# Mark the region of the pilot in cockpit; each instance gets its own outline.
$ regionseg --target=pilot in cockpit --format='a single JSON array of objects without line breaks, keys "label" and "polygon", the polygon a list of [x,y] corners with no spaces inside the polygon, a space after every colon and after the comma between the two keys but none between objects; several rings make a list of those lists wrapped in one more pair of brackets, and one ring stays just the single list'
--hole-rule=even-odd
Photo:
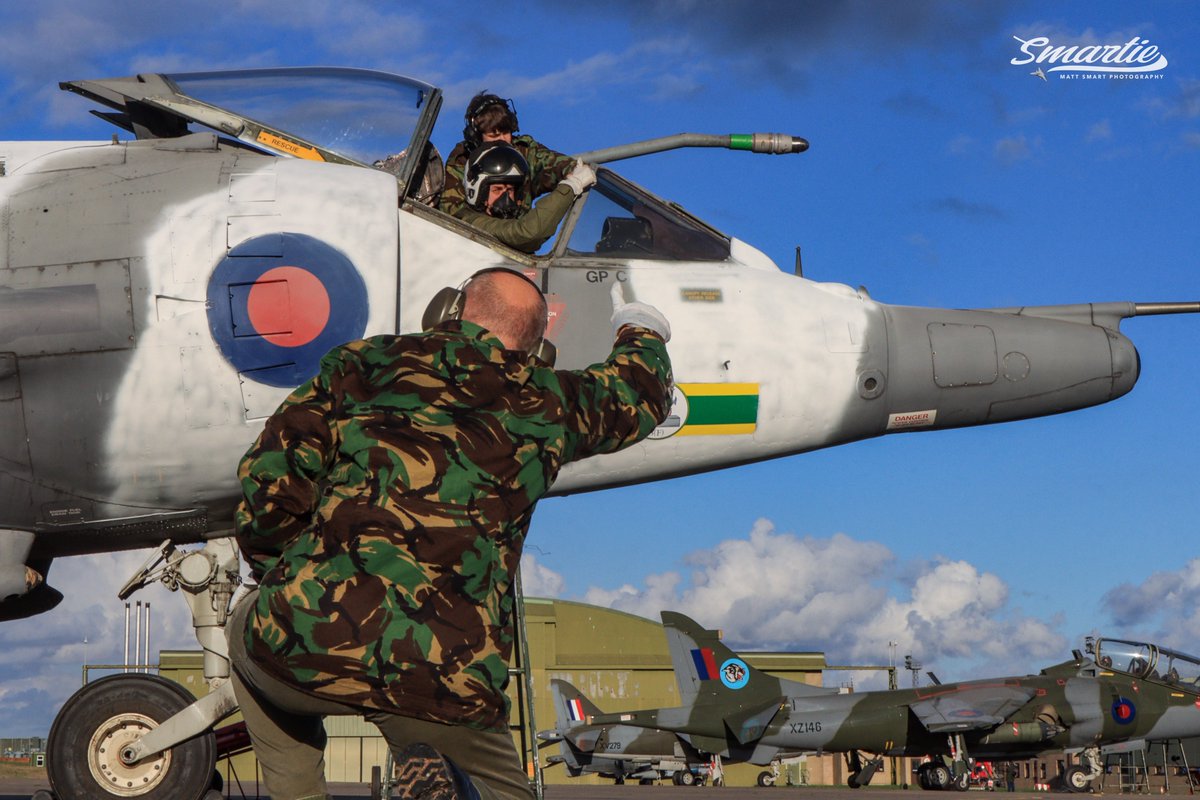
[{"label": "pilot in cockpit", "polygon": [[464,221],[494,236],[507,245],[523,252],[533,253],[552,236],[576,197],[596,182],[595,169],[579,160],[548,196],[541,198],[532,209],[522,207],[518,199],[519,193],[527,186],[530,167],[521,154],[512,146],[499,142],[479,146],[469,157],[464,175],[465,203],[459,215]]},{"label": "pilot in cockpit", "polygon": [[530,209],[537,197],[552,192],[575,166],[575,159],[547,148],[528,135],[519,134],[519,125],[513,102],[484,91],[472,98],[466,109],[463,139],[451,152],[445,164],[446,178],[439,206],[442,211],[461,218],[467,205],[465,175],[468,159],[483,144],[498,142],[511,145],[524,159],[528,168],[528,180],[515,194],[516,203],[525,210]]}]

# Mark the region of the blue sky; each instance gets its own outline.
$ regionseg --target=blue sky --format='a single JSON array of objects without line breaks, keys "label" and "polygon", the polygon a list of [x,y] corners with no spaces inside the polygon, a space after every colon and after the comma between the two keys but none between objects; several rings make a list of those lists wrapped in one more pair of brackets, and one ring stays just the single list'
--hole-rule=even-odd
[{"label": "blue sky", "polygon": [[[86,114],[88,103],[56,89],[59,80],[169,71],[313,64],[368,67],[412,75],[444,88],[447,102],[434,141],[447,153],[461,130],[460,108],[480,88],[515,98],[523,129],[559,151],[574,152],[680,132],[781,131],[810,139],[811,151],[799,156],[764,156],[712,150],[680,151],[620,163],[617,171],[760,249],[789,271],[799,244],[809,278],[862,286],[883,303],[969,308],[1124,300],[1199,300],[1200,22],[1193,3],[703,2],[699,0],[534,2],[525,9],[474,2],[176,2],[47,0],[0,9],[0,139],[108,138],[113,130]],[[1064,658],[1090,632],[1142,636],[1200,653],[1200,562],[1195,545],[1200,506],[1195,488],[1200,317],[1138,318],[1122,324],[1142,354],[1142,379],[1130,395],[1106,406],[1063,416],[976,429],[900,435],[705,475],[543,502],[531,530],[525,580],[531,592],[606,603],[654,617],[661,607],[684,611],[748,649],[824,649],[835,663],[886,663],[891,640],[948,680],[1033,670]],[[55,567],[55,578],[96,586],[44,617],[0,627],[0,733],[38,734],[76,681],[86,635],[90,660],[120,659],[120,610],[114,594],[142,554],[76,559]],[[1021,56],[1016,37],[1048,36],[1055,44],[1123,44],[1136,35],[1158,47],[1170,63],[1151,80],[1041,80],[1010,61]],[[181,598],[149,593],[155,608],[155,646],[192,646]]]}]

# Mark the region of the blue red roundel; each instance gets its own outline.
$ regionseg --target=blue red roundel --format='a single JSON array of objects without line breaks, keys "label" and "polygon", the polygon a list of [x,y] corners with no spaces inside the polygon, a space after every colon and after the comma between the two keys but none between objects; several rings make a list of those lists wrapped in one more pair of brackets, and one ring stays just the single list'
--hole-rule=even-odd
[{"label": "blue red roundel", "polygon": [[207,291],[209,327],[223,355],[243,377],[272,386],[293,387],[316,375],[321,357],[333,347],[363,336],[368,315],[367,289],[361,277],[345,254],[310,236],[293,232],[254,237],[234,247],[213,271]]},{"label": "blue red roundel", "polygon": [[1111,708],[1111,715],[1115,722],[1122,725],[1131,724],[1136,719],[1136,707],[1132,701],[1123,697],[1117,697],[1114,701]]}]

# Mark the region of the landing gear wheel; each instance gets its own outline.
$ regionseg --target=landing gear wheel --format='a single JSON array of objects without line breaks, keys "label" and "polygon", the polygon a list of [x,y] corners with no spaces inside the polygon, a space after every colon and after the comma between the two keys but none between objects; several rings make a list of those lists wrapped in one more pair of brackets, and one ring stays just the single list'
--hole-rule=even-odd
[{"label": "landing gear wheel", "polygon": [[776,779],[773,773],[769,771],[762,771],[757,778],[757,785],[763,787],[775,786]]},{"label": "landing gear wheel", "polygon": [[928,769],[928,773],[929,788],[937,790],[945,790],[950,786],[952,777],[950,769],[943,764],[933,764]]},{"label": "landing gear wheel", "polygon": [[1063,784],[1072,792],[1087,792],[1090,788],[1091,782],[1087,777],[1087,770],[1080,766],[1076,765],[1067,768],[1063,775]]},{"label": "landing gear wheel", "polygon": [[952,780],[951,788],[957,791],[968,791],[970,784],[970,778],[969,774],[964,772],[964,773],[954,776]]},{"label": "landing gear wheel", "polygon": [[861,788],[862,785],[859,781],[859,772],[854,772],[849,775],[847,779],[847,784],[849,788],[856,789]]},{"label": "landing gear wheel", "polygon": [[216,761],[215,736],[211,731],[164,752],[127,765],[119,756],[123,749],[193,702],[193,696],[177,684],[160,677],[143,674],[122,674],[107,677],[84,686],[67,701],[51,727],[47,748],[47,772],[54,793],[78,800],[112,800],[116,798],[137,798],[141,800],[199,800],[211,787]]},{"label": "landing gear wheel", "polygon": [[676,773],[679,779],[679,785],[688,786],[692,786],[695,782],[695,776],[689,771],[681,771]]}]

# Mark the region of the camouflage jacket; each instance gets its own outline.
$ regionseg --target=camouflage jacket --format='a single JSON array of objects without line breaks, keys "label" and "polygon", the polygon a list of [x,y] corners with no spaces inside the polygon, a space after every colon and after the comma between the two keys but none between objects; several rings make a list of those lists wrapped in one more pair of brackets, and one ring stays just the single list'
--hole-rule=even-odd
[{"label": "camouflage jacket", "polygon": [[552,193],[537,201],[533,209],[523,212],[520,217],[513,219],[496,218],[465,207],[459,215],[464,221],[494,236],[514,249],[532,254],[555,233],[562,219],[570,208],[576,196],[568,185],[560,184]]},{"label": "camouflage jacket", "polygon": [[606,361],[581,371],[555,370],[531,363],[478,325],[453,320],[423,334],[376,337],[338,347],[323,358],[320,373],[284,401],[238,468],[244,497],[236,512],[237,541],[261,588],[246,631],[247,652],[262,669],[310,693],[352,705],[489,730],[506,730],[509,704],[504,693],[512,647],[512,583],[533,509],[564,463],[628,446],[646,437],[668,412],[670,367],[663,340],[649,330],[624,327]]},{"label": "camouflage jacket", "polygon": [[[513,136],[512,144],[528,162],[530,170],[530,178],[517,195],[518,204],[527,209],[531,208],[535,198],[552,191],[576,164],[575,159],[544,147],[528,135]],[[464,180],[465,169],[469,151],[466,142],[460,142],[450,153],[445,166],[445,184],[440,201],[440,210],[461,218],[466,207]]]}]

